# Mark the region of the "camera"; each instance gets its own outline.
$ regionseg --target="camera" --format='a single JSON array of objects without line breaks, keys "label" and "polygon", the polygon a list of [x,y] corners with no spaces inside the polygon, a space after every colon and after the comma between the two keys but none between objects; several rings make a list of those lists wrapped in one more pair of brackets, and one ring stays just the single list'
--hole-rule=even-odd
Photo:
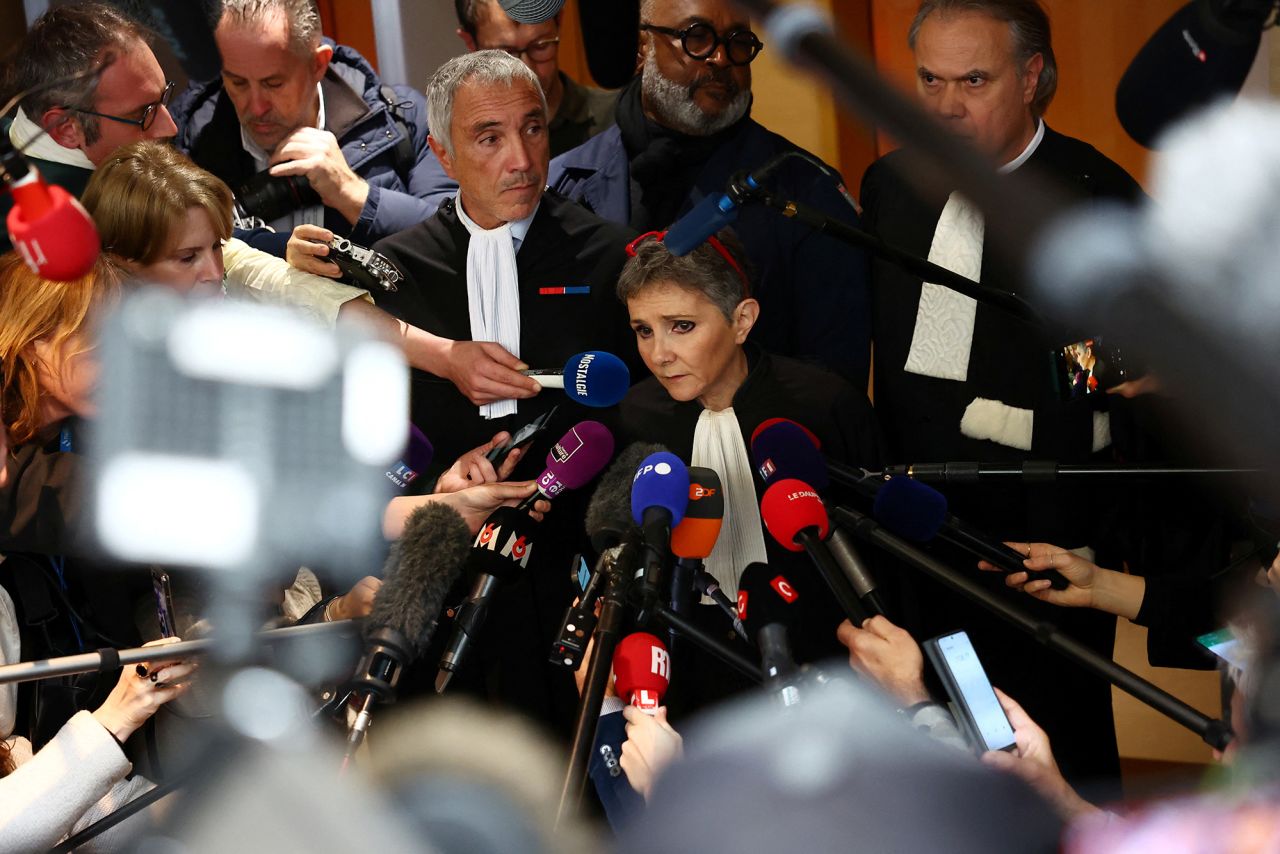
[{"label": "camera", "polygon": [[321,199],[305,176],[272,176],[269,171],[262,171],[248,179],[235,193],[235,214],[237,222],[257,219],[264,223],[269,223],[302,208],[321,204]]}]

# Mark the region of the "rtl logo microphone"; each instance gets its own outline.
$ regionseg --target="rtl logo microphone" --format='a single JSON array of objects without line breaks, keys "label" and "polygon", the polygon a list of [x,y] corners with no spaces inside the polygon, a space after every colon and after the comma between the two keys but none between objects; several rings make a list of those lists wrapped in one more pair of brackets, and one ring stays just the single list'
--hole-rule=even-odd
[{"label": "rtl logo microphone", "polygon": [[657,693],[649,689],[640,688],[632,692],[631,699],[631,705],[638,708],[647,713],[654,715],[661,704],[661,700]]},{"label": "rtl logo microphone", "polygon": [[656,676],[669,680],[670,678],[670,656],[668,650],[662,647],[656,646],[651,647],[651,673]]}]

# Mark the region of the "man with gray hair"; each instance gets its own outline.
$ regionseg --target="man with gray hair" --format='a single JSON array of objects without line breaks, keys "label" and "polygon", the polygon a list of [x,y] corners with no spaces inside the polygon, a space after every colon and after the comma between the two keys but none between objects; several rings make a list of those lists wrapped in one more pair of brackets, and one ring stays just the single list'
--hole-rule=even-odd
[{"label": "man with gray hair", "polygon": [[[817,159],[751,119],[751,64],[764,46],[731,0],[644,0],[641,5],[640,44],[642,71],[619,95],[615,126],[552,161],[549,185],[598,215],[644,232],[668,227],[706,196],[723,194],[732,176],[792,154]],[[761,302],[761,315],[751,339],[765,349],[786,356],[815,359],[844,375],[856,388],[866,389],[870,357],[870,313],[867,262],[864,253],[760,205],[746,205],[733,225],[755,270],[752,294]],[[766,184],[781,198],[801,202],[846,223],[857,224],[857,215],[834,170],[792,157],[779,163]]]},{"label": "man with gray hair", "polygon": [[300,224],[319,225],[364,245],[424,220],[430,214],[424,196],[422,168],[429,151],[422,95],[407,86],[386,87],[358,51],[323,38],[315,0],[222,0],[214,37],[223,63],[221,78],[191,87],[173,108],[180,129],[177,144],[199,165],[226,181],[238,193],[247,180],[268,170],[277,178],[305,179],[316,194],[296,201],[292,210],[269,222],[277,231],[288,232]]},{"label": "man with gray hair", "polygon": [[[1052,352],[1071,342],[1054,339],[1046,329],[914,276],[879,258],[872,263],[875,356],[875,402],[892,460],[959,460],[1009,464],[1048,459],[1061,463],[1086,463],[1108,446],[1117,402],[1100,393],[1062,400],[1047,369]],[[923,0],[910,30],[920,103],[947,128],[985,153],[1004,172],[1027,168],[1085,201],[1097,198],[1135,199],[1142,191],[1123,169],[1086,143],[1054,132],[1043,119],[1057,86],[1057,69],[1048,17],[1036,0]],[[909,627],[921,639],[960,627],[967,629],[994,683],[1026,705],[1028,712],[1050,732],[1065,772],[1072,780],[1115,778],[1119,769],[1108,684],[1067,664],[971,604],[937,586],[910,578],[919,621]],[[1001,290],[1025,292],[1019,273],[986,251],[983,215],[957,193],[924,198],[906,181],[907,152],[894,152],[871,165],[860,191],[866,227],[889,244]],[[1091,488],[1087,493],[1056,485],[1052,488],[948,494],[953,513],[1002,540],[1055,542],[1073,548],[1101,545],[1107,495]],[[1113,617],[1021,603],[1096,651],[1110,658],[1116,626]],[[952,565],[972,564],[972,558],[954,552]]]},{"label": "man with gray hair", "polygon": [[[378,304],[411,325],[455,341],[496,341],[528,366],[559,369],[575,353],[596,349],[614,352],[639,372],[638,354],[625,310],[613,295],[632,232],[602,220],[545,188],[549,156],[546,102],[536,76],[521,62],[504,51],[487,50],[456,56],[437,70],[427,86],[431,149],[460,190],[429,219],[374,246],[407,274],[397,292],[377,294]],[[583,537],[584,494],[563,494],[543,524],[528,569],[496,596],[476,660],[456,676],[453,685],[497,685],[498,698],[561,726],[571,718],[576,695],[570,678],[547,663],[547,652],[570,594],[565,568]],[[450,459],[486,441],[499,430],[512,432],[557,406],[546,435],[552,442],[580,420],[601,418],[601,410],[587,408],[548,391],[530,400],[504,400],[478,407],[449,384],[415,370],[412,388],[412,419],[428,433],[439,457]],[[520,463],[531,478],[541,473],[541,452]]]}]

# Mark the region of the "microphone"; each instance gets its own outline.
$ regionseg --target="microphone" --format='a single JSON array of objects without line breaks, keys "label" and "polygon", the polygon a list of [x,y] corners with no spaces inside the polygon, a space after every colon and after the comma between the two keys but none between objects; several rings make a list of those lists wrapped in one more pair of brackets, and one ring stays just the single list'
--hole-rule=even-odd
[{"label": "microphone", "polygon": [[761,513],[766,528],[774,539],[786,549],[796,552],[806,551],[817,567],[825,582],[846,615],[855,626],[861,626],[869,616],[853,590],[845,584],[840,568],[823,541],[830,532],[830,525],[825,506],[815,490],[806,483],[793,479],[782,479],[773,483],[766,491],[761,503]]},{"label": "microphone", "polygon": [[774,157],[762,167],[750,173],[740,173],[731,179],[725,193],[706,196],[672,225],[663,238],[663,243],[671,254],[678,257],[687,255],[704,243],[707,239],[737,220],[740,205],[752,193],[760,189],[761,183],[790,155],[785,153]]},{"label": "microphone", "polygon": [[80,202],[60,186],[47,184],[34,165],[30,164],[11,144],[7,135],[0,135],[0,173],[15,202],[6,219],[7,229],[13,245],[32,271],[44,278],[55,281],[69,281],[88,275],[100,251],[100,240],[92,219]]},{"label": "microphone", "polygon": [[[753,462],[763,482],[767,485],[780,478],[792,478],[809,484],[819,491],[825,489],[830,483],[828,466],[815,435],[799,423],[786,419],[770,419],[754,431],[751,446]],[[867,610],[874,615],[886,615],[886,608],[877,588],[875,579],[847,533],[836,526],[827,540],[831,553],[842,573]]]},{"label": "microphone", "polygon": [[403,490],[428,468],[434,457],[434,448],[424,433],[414,424],[410,422],[408,443],[400,460],[386,470],[386,476],[398,489]]},{"label": "microphone", "polygon": [[643,550],[640,567],[636,575],[642,582],[645,603],[652,602],[661,589],[660,581],[670,561],[670,547],[671,529],[681,523],[689,502],[690,480],[688,469],[681,459],[668,451],[661,451],[645,458],[636,471],[631,490],[631,505],[632,519],[640,528]]},{"label": "microphone", "polygon": [[624,362],[613,354],[602,351],[585,351],[569,358],[562,369],[528,369],[521,373],[533,378],[544,388],[563,388],[571,399],[588,407],[601,408],[611,407],[620,402],[630,388],[631,380],[629,370]]},{"label": "microphone", "polygon": [[938,536],[988,561],[1006,572],[1028,572],[1030,579],[1049,579],[1053,589],[1066,589],[1070,582],[1055,570],[1029,571],[1021,564],[1025,556],[975,530],[948,512],[947,501],[941,493],[925,484],[905,477],[893,477],[882,484],[876,492],[872,514],[873,518],[891,532],[907,540],[924,543]]},{"label": "microphone", "polygon": [[460,574],[467,557],[467,543],[470,537],[466,523],[454,509],[432,502],[417,509],[408,517],[402,537],[393,545],[383,572],[384,581],[375,598],[364,628],[366,652],[346,690],[364,695],[361,707],[349,731],[343,766],[344,771],[368,731],[374,701],[393,702],[397,685],[404,668],[423,653],[434,633],[445,596]]},{"label": "microphone", "polygon": [[749,640],[760,648],[765,689],[777,692],[784,706],[795,705],[799,700],[796,680],[799,670],[791,650],[790,633],[800,622],[799,592],[784,575],[773,571],[765,563],[753,562],[743,572],[739,582],[737,613],[747,632]]},{"label": "microphone", "polygon": [[540,498],[553,499],[566,489],[577,489],[583,487],[598,475],[613,455],[615,444],[613,436],[609,429],[599,422],[587,420],[580,422],[568,431],[547,453],[545,471],[537,478],[537,491],[522,502],[517,509],[528,512]]},{"label": "microphone", "polygon": [[[713,550],[722,526],[724,511],[723,492],[719,476],[714,470],[703,467],[689,467],[690,486],[684,519],[672,529],[670,544],[672,554],[676,557],[671,576],[670,589],[670,605],[673,612],[686,616],[691,615],[694,603],[695,579],[700,573],[704,575],[703,562]],[[674,649],[676,632],[670,629],[668,641]],[[719,591],[719,584],[713,581],[714,589]],[[729,600],[721,593],[726,605]]]},{"label": "microphone", "polygon": [[470,645],[484,624],[490,600],[498,584],[513,578],[521,570],[527,569],[534,546],[537,523],[525,512],[513,507],[498,507],[488,518],[477,534],[467,560],[467,568],[475,573],[472,591],[459,608],[454,618],[454,630],[448,646],[440,659],[435,687],[436,693],[443,693]]},{"label": "microphone", "polygon": [[620,453],[601,478],[589,502],[585,516],[585,528],[594,549],[599,552],[618,546],[628,531],[634,528],[631,513],[631,494],[633,481],[642,462],[650,456],[665,450],[661,444],[636,442],[630,445]]},{"label": "microphone", "polygon": [[634,632],[621,640],[616,649],[613,661],[615,688],[619,696],[625,698],[628,703],[651,715],[656,713],[670,684],[671,660],[668,650],[659,638],[647,632]]},{"label": "microphone", "polygon": [[1147,40],[1124,73],[1116,91],[1116,114],[1127,133],[1138,143],[1150,149],[1161,131],[1188,113],[1225,95],[1235,95],[1240,91],[1258,53],[1263,28],[1275,5],[1273,0],[1192,0],[1179,9]]}]

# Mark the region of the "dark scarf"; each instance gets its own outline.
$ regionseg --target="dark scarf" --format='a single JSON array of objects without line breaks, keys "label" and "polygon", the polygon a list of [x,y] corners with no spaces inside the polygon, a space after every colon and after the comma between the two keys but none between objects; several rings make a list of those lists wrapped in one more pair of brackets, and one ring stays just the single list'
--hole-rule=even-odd
[{"label": "dark scarf", "polygon": [[719,148],[742,128],[750,113],[728,128],[710,136],[691,136],[660,125],[644,115],[641,94],[641,76],[636,76],[621,93],[617,104],[616,119],[630,164],[631,190],[630,226],[642,232],[667,227],[674,221],[706,163]]}]

